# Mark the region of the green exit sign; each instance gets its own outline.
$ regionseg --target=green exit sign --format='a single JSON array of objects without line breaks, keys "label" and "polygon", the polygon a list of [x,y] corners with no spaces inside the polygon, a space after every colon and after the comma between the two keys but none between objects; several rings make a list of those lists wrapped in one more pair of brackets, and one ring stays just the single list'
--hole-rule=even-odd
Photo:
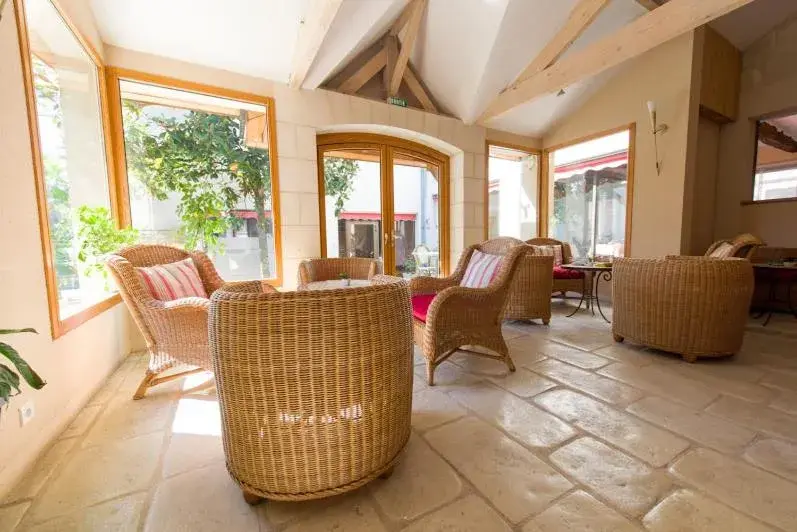
[{"label": "green exit sign", "polygon": [[387,98],[387,103],[394,105],[403,107],[407,107],[407,99],[391,96]]}]

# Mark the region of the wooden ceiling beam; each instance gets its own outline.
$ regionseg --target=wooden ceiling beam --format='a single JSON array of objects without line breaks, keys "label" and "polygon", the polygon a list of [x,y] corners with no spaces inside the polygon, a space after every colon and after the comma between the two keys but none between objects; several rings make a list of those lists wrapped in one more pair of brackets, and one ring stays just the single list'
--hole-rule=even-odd
[{"label": "wooden ceiling beam", "polygon": [[338,89],[342,92],[350,94],[354,94],[364,85],[377,74],[386,66],[386,51],[382,47],[353,74],[341,84]]},{"label": "wooden ceiling beam", "polygon": [[312,64],[317,55],[325,37],[329,30],[335,17],[343,3],[343,0],[310,0],[304,17],[300,25],[292,66],[289,82],[290,87],[296,89],[300,88],[304,82]]},{"label": "wooden ceiling beam", "polygon": [[754,0],[671,0],[665,4],[655,9],[584,49],[560,60],[532,77],[510,87],[493,100],[478,121],[483,122],[543,95],[565,88],[580,80],[597,74],[638,56],[680,35],[707,23],[716,18],[752,2]]},{"label": "wooden ceiling beam", "polygon": [[564,25],[516,79],[510,86],[515,85],[537,74],[557,61],[560,57],[594,20],[603,9],[609,4],[610,0],[580,0],[578,4],[572,9],[568,18]]},{"label": "wooden ceiling beam", "polygon": [[438,108],[431,96],[428,90],[423,83],[420,78],[414,70],[411,64],[408,65],[405,72],[404,79],[409,89],[418,100],[425,111],[433,113],[439,113]]},{"label": "wooden ceiling beam", "polygon": [[[411,53],[418,35],[422,17],[425,11],[427,0],[412,0],[412,2],[407,8],[410,12],[408,20],[406,22],[406,33],[393,69],[389,74],[390,82],[388,88],[388,96],[395,96],[398,92],[409,61],[409,57]],[[398,38],[393,33],[391,28],[391,36]]]}]

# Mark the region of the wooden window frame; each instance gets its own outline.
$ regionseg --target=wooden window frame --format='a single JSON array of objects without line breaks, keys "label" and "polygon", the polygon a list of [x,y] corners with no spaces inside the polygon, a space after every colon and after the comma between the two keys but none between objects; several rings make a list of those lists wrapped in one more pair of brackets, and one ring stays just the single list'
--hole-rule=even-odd
[{"label": "wooden window frame", "polygon": [[[383,217],[394,212],[394,194],[385,194],[387,183],[394,183],[392,162],[394,153],[404,153],[427,163],[437,166],[440,170],[438,181],[440,199],[439,203],[439,218],[440,224],[439,245],[440,249],[439,256],[441,276],[448,275],[450,270],[450,157],[427,146],[397,137],[367,133],[329,133],[318,135],[316,139],[317,145],[317,161],[318,195],[321,257],[327,257],[326,240],[326,212],[323,156],[326,152],[338,150],[356,150],[361,149],[378,151],[380,155],[380,179],[381,213]],[[391,272],[395,261],[393,248],[385,246],[383,256],[385,271]]]},{"label": "wooden window frame", "polygon": [[[47,198],[35,93],[29,36],[25,8],[25,0],[13,0],[26,102],[33,169],[44,273],[50,321],[51,336],[54,340],[121,302],[121,296],[116,293],[64,319],[60,317],[58,290],[51,239]],[[108,102],[106,93],[107,83],[105,76],[105,66],[98,52],[78,29],[57,0],[48,0],[66,27],[73,35],[96,68],[100,118],[104,147],[106,173],[108,181],[108,192],[111,214],[118,226],[120,219],[119,198],[115,194],[116,187],[110,135]]]},{"label": "wooden window frame", "polygon": [[537,173],[537,237],[542,236],[542,226],[543,210],[540,204],[540,200],[543,195],[543,182],[542,178],[543,174],[543,150],[538,148],[533,148],[516,144],[489,140],[485,140],[485,150],[484,173],[485,177],[484,192],[484,211],[483,215],[484,223],[484,238],[486,241],[489,237],[489,170],[490,148],[492,146],[518,151],[530,155],[536,155],[538,158]]},{"label": "wooden window frame", "polygon": [[790,110],[782,111],[775,113],[770,113],[751,120],[754,130],[754,146],[752,170],[752,176],[750,184],[750,199],[740,201],[741,206],[764,204],[779,203],[797,202],[797,196],[760,200],[755,200],[756,179],[758,167],[758,157],[759,127],[760,123],[768,118],[775,118],[787,116],[791,116],[797,114],[797,110],[793,108]]},{"label": "wooden window frame", "polygon": [[261,105],[266,107],[272,195],[272,220],[274,236],[276,272],[275,277],[261,280],[275,287],[281,287],[283,283],[282,245],[281,230],[279,173],[277,138],[276,130],[277,124],[275,102],[274,98],[150,73],[113,67],[106,67],[107,89],[111,128],[111,142],[116,175],[120,176],[116,181],[116,195],[120,201],[120,220],[123,227],[132,227],[132,221],[129,200],[129,189],[120,88],[120,81],[124,80],[241,102]]},{"label": "wooden window frame", "polygon": [[623,257],[631,257],[632,218],[633,214],[634,191],[636,129],[636,121],[626,124],[580,137],[569,141],[546,147],[542,151],[542,162],[540,166],[542,173],[540,180],[545,197],[540,209],[542,217],[540,231],[541,236],[549,237],[549,203],[548,199],[550,190],[550,156],[554,151],[628,130],[629,136],[627,182],[627,199],[625,221],[625,240]]}]

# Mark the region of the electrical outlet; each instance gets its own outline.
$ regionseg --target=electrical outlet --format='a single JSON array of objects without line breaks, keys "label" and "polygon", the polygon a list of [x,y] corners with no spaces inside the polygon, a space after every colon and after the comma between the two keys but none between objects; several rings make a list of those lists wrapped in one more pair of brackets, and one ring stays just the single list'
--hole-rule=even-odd
[{"label": "electrical outlet", "polygon": [[29,401],[23,405],[19,409],[19,416],[20,426],[24,426],[34,418],[35,414],[35,409],[33,401]]}]

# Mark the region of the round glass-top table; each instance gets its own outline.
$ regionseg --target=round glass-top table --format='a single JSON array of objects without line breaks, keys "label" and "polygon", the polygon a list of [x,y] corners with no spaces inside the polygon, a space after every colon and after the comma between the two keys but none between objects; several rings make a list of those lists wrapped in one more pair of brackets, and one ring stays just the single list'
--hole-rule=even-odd
[{"label": "round glass-top table", "polygon": [[[566,264],[561,267],[566,269],[583,272],[582,283],[582,291],[581,298],[577,307],[568,317],[575,315],[581,308],[583,303],[585,306],[585,310],[591,310],[592,314],[595,315],[595,306],[597,306],[600,315],[607,323],[611,323],[604,313],[601,307],[598,295],[598,288],[601,278],[606,282],[611,282],[612,278],[612,265],[598,265],[591,263],[589,264]],[[588,274],[591,278],[587,281]]]},{"label": "round glass-top table", "polygon": [[352,288],[370,286],[371,280],[357,279],[343,280],[337,279],[336,280],[318,281],[308,283],[299,287],[298,289],[303,291],[314,290],[330,290]]}]

